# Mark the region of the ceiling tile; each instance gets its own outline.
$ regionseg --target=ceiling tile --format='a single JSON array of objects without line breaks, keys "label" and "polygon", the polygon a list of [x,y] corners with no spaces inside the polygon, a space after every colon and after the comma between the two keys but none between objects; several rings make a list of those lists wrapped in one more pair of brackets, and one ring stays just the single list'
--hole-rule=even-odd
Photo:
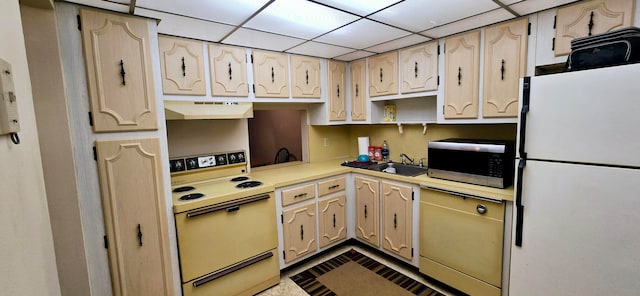
[{"label": "ceiling tile", "polygon": [[305,41],[306,40],[279,35],[248,29],[241,28],[222,41],[222,43],[241,46],[278,51],[283,51],[289,48],[291,48]]},{"label": "ceiling tile", "polygon": [[494,2],[490,0],[449,0],[445,1],[437,0],[407,0],[368,17],[385,23],[417,32],[431,28],[498,8],[499,6]]},{"label": "ceiling tile", "polygon": [[411,33],[398,29],[366,19],[362,19],[353,23],[331,32],[316,39],[316,41],[358,49],[364,48],[405,36]]},{"label": "ceiling tile", "polygon": [[365,16],[384,8],[399,2],[401,1],[396,0],[351,0],[347,1],[341,0],[317,0],[316,2],[324,4],[341,9],[348,11],[361,16]]},{"label": "ceiling tile", "polygon": [[455,22],[428,30],[421,32],[423,34],[434,38],[438,38],[481,27],[513,18],[515,16],[504,9],[500,8],[491,11]]},{"label": "ceiling tile", "polygon": [[353,51],[353,49],[331,45],[310,41],[303,44],[297,46],[286,51],[290,53],[307,55],[326,58],[331,58],[345,54]]},{"label": "ceiling tile", "polygon": [[572,2],[576,2],[576,0],[558,0],[554,1],[542,0],[527,0],[508,6],[519,14],[524,15],[551,8],[563,5]]},{"label": "ceiling tile", "polygon": [[340,56],[333,58],[337,60],[347,61],[351,61],[363,58],[374,55],[375,53],[363,51],[355,51],[351,53],[350,53]]},{"label": "ceiling tile", "polygon": [[365,49],[373,52],[380,53],[385,52],[405,47],[424,42],[431,40],[431,39],[417,34],[413,34],[408,36],[404,37],[391,41],[367,48]]},{"label": "ceiling tile", "polygon": [[139,7],[182,15],[234,25],[239,25],[261,8],[269,0],[235,0],[231,3],[230,1],[214,0],[190,0],[186,1],[166,0],[136,0],[136,6]]},{"label": "ceiling tile", "polygon": [[134,12],[137,15],[159,19],[161,20],[158,25],[158,33],[179,36],[215,42],[219,42],[222,38],[232,31],[236,27],[218,23],[180,16],[139,8]]},{"label": "ceiling tile", "polygon": [[264,10],[247,22],[244,27],[306,39],[311,39],[358,19],[358,17],[347,13],[308,1],[292,0],[278,0],[271,4]]}]

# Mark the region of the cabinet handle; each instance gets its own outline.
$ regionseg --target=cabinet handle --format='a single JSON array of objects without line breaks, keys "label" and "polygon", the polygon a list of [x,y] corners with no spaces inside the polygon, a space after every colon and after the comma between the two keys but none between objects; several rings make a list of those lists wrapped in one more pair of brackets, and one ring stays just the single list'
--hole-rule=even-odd
[{"label": "cabinet handle", "polygon": [[120,74],[122,78],[122,85],[126,85],[125,77],[126,73],[124,67],[124,63],[122,59],[121,58],[120,65],[119,63],[121,69]]},{"label": "cabinet handle", "polygon": [[461,85],[461,77],[462,79],[461,71],[461,67],[459,67],[458,72],[458,77],[457,75],[458,81],[458,85]]},{"label": "cabinet handle", "polygon": [[228,65],[229,80],[231,81],[232,79],[232,66],[230,61]]},{"label": "cabinet handle", "polygon": [[337,96],[339,99],[340,95],[340,86],[338,83],[337,88]]},{"label": "cabinet handle", "polygon": [[483,204],[478,204],[476,208],[477,212],[482,215],[484,215],[487,211],[487,209],[485,205]]},{"label": "cabinet handle", "polygon": [[393,224],[394,222],[394,229],[398,228],[397,227],[397,215],[398,214],[394,213]]},{"label": "cabinet handle", "polygon": [[341,185],[337,184],[335,185],[329,186],[328,189],[331,190],[341,187],[339,186]]},{"label": "cabinet handle", "polygon": [[301,225],[300,228],[300,233],[301,241],[305,240],[304,239],[304,232],[303,225]]},{"label": "cabinet handle", "polygon": [[228,213],[232,212],[239,211],[240,207],[237,205],[235,206],[233,206],[226,209],[226,210]]},{"label": "cabinet handle", "polygon": [[336,228],[336,216],[337,215],[333,214],[333,228]]},{"label": "cabinet handle", "polygon": [[593,22],[594,16],[594,11],[591,11],[590,16],[590,20],[588,24],[588,36],[591,36],[592,34],[592,29],[594,25],[594,20]]},{"label": "cabinet handle", "polygon": [[367,217],[367,205],[364,205],[364,216],[366,220]]},{"label": "cabinet handle", "polygon": [[505,66],[505,61],[506,60],[502,59],[501,64],[501,80],[504,80]]},{"label": "cabinet handle", "polygon": [[359,87],[357,83],[355,86],[355,96],[358,97],[359,95]]},{"label": "cabinet handle", "polygon": [[418,64],[416,60],[414,67],[414,75],[416,79],[418,76]]},{"label": "cabinet handle", "polygon": [[182,62],[182,67],[183,77],[187,76],[186,75],[186,70],[185,59],[183,56],[181,60]]},{"label": "cabinet handle", "polygon": [[307,196],[307,193],[300,193],[302,194],[298,194],[294,196],[294,198],[298,198],[302,197]]},{"label": "cabinet handle", "polygon": [[142,238],[143,236],[141,229],[141,225],[139,224],[138,223],[137,228],[138,230],[137,237],[139,241],[139,246],[143,246]]},{"label": "cabinet handle", "polygon": [[271,67],[271,73],[272,83],[276,82],[275,81],[275,76],[274,67]]},{"label": "cabinet handle", "polygon": [[306,83],[308,86],[309,82],[309,73],[307,69],[306,71]]},{"label": "cabinet handle", "polygon": [[380,82],[383,82],[383,70],[384,69],[380,68]]}]

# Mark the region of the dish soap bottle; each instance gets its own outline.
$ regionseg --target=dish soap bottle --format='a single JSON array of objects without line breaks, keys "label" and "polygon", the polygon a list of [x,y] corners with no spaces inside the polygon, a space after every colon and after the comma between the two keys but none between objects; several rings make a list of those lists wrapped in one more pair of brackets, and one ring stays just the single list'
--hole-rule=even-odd
[{"label": "dish soap bottle", "polygon": [[385,139],[383,142],[381,153],[383,162],[384,161],[389,161],[389,154],[388,145]]}]

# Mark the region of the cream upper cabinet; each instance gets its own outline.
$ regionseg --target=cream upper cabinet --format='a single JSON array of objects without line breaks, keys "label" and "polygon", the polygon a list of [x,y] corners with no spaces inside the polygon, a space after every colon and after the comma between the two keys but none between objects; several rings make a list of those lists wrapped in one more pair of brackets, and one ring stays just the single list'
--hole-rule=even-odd
[{"label": "cream upper cabinet", "polygon": [[410,186],[403,185],[382,181],[382,234],[383,240],[382,244],[384,249],[397,254],[407,259],[412,259],[413,255],[412,248],[413,198],[413,192]]},{"label": "cream upper cabinet", "polygon": [[163,94],[182,95],[206,95],[204,73],[203,46],[202,42],[179,38],[163,36],[159,36],[158,40],[160,55]]},{"label": "cream upper cabinet", "polygon": [[379,208],[380,204],[379,197],[379,181],[372,179],[360,177],[356,177],[355,180],[356,209],[356,228],[355,230],[357,238],[378,247],[380,246],[379,223]]},{"label": "cream upper cabinet", "polygon": [[246,49],[237,47],[209,44],[209,58],[211,78],[211,86],[212,96],[221,96],[248,97],[249,89],[247,78],[247,70],[246,66],[247,60],[246,53]]},{"label": "cream upper cabinet", "polygon": [[408,93],[437,90],[438,86],[438,45],[436,40],[425,44],[405,49],[400,51],[401,85],[401,93]]},{"label": "cream upper cabinet", "polygon": [[329,91],[329,121],[342,121],[346,120],[346,93],[345,89],[346,79],[346,63],[337,61],[329,60],[328,67],[329,79],[328,77]]},{"label": "cream upper cabinet", "polygon": [[300,257],[315,252],[317,248],[316,231],[316,203],[304,205],[289,210],[283,211],[283,232],[284,254],[284,258],[285,264],[295,260]]},{"label": "cream upper cabinet", "polygon": [[256,97],[287,98],[289,97],[289,69],[288,58],[286,54],[272,52],[253,50],[252,57],[254,76],[254,91]]},{"label": "cream upper cabinet", "polygon": [[474,31],[451,37],[445,39],[445,85],[444,108],[444,116],[446,119],[459,118],[477,118],[478,114],[479,76],[480,30]]},{"label": "cream upper cabinet", "polygon": [[387,95],[393,95],[398,94],[398,52],[396,51],[395,51],[369,58],[369,96],[372,97]]},{"label": "cream upper cabinet", "polygon": [[324,247],[332,243],[340,241],[346,238],[347,231],[346,226],[346,196],[342,194],[335,197],[324,199],[319,201],[318,219],[319,227],[319,239],[320,247]]},{"label": "cream upper cabinet", "polygon": [[518,113],[519,83],[519,79],[524,77],[526,69],[527,44],[528,36],[528,18],[522,18],[515,21],[499,24],[486,28],[484,38],[484,61],[483,92],[483,117],[517,117]]},{"label": "cream upper cabinet", "polygon": [[162,165],[164,161],[160,154],[160,141],[156,138],[143,139],[98,141],[96,145],[98,168],[104,217],[104,221],[113,289],[114,295],[173,295],[173,276],[170,257],[167,216],[164,200],[164,190],[162,174]]},{"label": "cream upper cabinet", "polygon": [[366,113],[366,91],[365,87],[366,81],[366,60],[359,60],[351,63],[350,69],[351,73],[351,121],[366,121],[367,114]]},{"label": "cream upper cabinet", "polygon": [[115,14],[99,12],[93,10],[81,9],[80,13],[82,25],[82,37],[93,123],[93,131],[98,132],[129,131],[142,130],[157,130],[157,112],[155,103],[156,99],[154,89],[153,70],[151,66],[149,22],[145,19]]},{"label": "cream upper cabinet", "polygon": [[307,98],[320,98],[321,94],[320,79],[320,59],[311,57],[291,55],[291,69],[292,97]]},{"label": "cream upper cabinet", "polygon": [[593,0],[589,1],[581,1],[573,5],[560,8],[557,10],[556,25],[556,31],[554,51],[556,56],[569,54],[571,50],[571,40],[582,37],[603,33],[620,29],[630,26],[633,22],[634,0]]}]

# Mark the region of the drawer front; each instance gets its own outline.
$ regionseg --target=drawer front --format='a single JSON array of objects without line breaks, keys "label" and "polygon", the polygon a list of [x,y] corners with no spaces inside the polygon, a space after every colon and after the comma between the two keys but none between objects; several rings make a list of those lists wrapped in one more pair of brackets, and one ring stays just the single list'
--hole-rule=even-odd
[{"label": "drawer front", "polygon": [[282,193],[282,206],[286,206],[303,201],[315,198],[315,184],[308,184],[310,185],[305,185],[289,189],[283,190]]},{"label": "drawer front", "polygon": [[265,254],[264,253],[251,259],[243,261],[239,264],[227,269],[219,271],[193,281],[183,284],[183,296],[235,295],[252,295],[279,283],[280,277],[277,250],[273,250]]},{"label": "drawer front", "polygon": [[342,191],[346,189],[346,177],[339,177],[337,178],[336,178],[324,181],[318,182],[318,195],[321,196],[327,195],[336,192]]},{"label": "drawer front", "polygon": [[[255,255],[277,247],[277,226],[274,195],[270,193],[268,198],[239,205],[233,205],[228,208],[206,213],[209,208],[205,208],[187,212],[176,215],[176,224],[182,279],[186,282],[231,265]],[[238,201],[249,201],[249,199],[239,199]]]}]

